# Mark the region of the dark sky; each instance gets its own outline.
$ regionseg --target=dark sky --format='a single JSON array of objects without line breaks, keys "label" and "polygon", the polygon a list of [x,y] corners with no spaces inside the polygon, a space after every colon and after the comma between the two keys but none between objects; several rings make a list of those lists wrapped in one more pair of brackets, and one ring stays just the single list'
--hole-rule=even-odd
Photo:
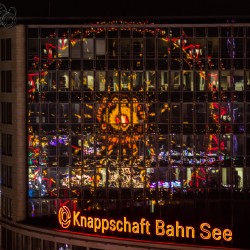
[{"label": "dark sky", "polygon": [[46,0],[42,1],[36,0],[31,1],[11,0],[0,0],[0,3],[5,4],[7,11],[11,7],[15,7],[17,11],[17,17],[83,17],[147,17],[158,16],[162,17],[181,16],[223,16],[227,17],[240,16],[245,16],[250,15],[249,9],[247,6],[248,1],[246,0],[203,0],[189,0],[191,1],[176,0],[116,0],[69,0],[65,1],[59,0]]}]

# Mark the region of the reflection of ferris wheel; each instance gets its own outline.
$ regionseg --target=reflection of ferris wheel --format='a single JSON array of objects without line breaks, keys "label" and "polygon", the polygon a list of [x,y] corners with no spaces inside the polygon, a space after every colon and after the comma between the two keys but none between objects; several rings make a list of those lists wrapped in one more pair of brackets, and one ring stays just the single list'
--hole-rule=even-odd
[{"label": "reflection of ferris wheel", "polygon": [[[142,106],[139,97],[125,94],[114,94],[109,93],[109,96],[103,98],[97,110],[96,116],[100,126],[101,136],[107,144],[100,142],[101,153],[106,151],[108,156],[115,153],[116,148],[120,148],[120,155],[126,155],[133,156],[140,155],[141,150],[145,155],[147,151],[139,148],[148,147],[149,149],[149,141],[142,133],[147,126],[145,122],[147,118],[147,106]],[[162,40],[167,42],[171,40],[173,50],[180,48],[184,56],[184,62],[190,66],[190,70],[193,66],[188,64],[194,60],[197,64],[200,70],[200,76],[204,79],[206,78],[204,68],[200,59],[201,55],[200,50],[201,45],[195,44],[188,44],[184,39],[182,44],[180,40],[186,37],[185,33],[183,37],[171,38],[162,38]],[[213,99],[209,109],[213,117],[213,124],[219,127],[219,124],[223,119],[225,123],[233,119],[233,115],[226,109],[220,106],[217,100]],[[55,60],[56,49],[64,50],[69,45],[66,42],[68,38],[64,38],[61,42],[62,46],[58,47],[46,42],[47,58],[46,67],[43,64],[44,73],[39,74],[43,81],[43,79],[47,72],[47,66]],[[207,149],[207,153],[217,153],[219,150],[224,151],[224,142],[220,142],[217,133],[214,133],[205,138]],[[215,98],[218,90],[218,74],[212,74],[207,76],[212,80],[208,82],[208,89]],[[38,73],[29,73],[30,88],[29,92],[32,96],[36,90],[36,79],[38,79]],[[196,179],[206,179],[205,167],[205,163],[195,174]],[[109,164],[115,167],[118,165],[116,160],[110,160]],[[36,57],[34,59],[34,69],[35,69],[40,58]],[[136,166],[142,164],[134,160],[133,164]],[[144,160],[143,164],[148,166],[151,164]],[[119,165],[123,167],[124,161],[119,161]],[[162,157],[165,161],[167,158],[163,152]],[[76,42],[72,39],[71,44],[73,47]],[[94,162],[88,167],[90,168],[94,167]],[[164,107],[163,111],[169,108],[168,107]],[[77,153],[81,148],[76,148]],[[231,53],[234,47],[230,47]],[[149,154],[154,155],[153,150]],[[94,30],[97,32],[101,32],[101,30]],[[211,65],[208,57],[208,64]],[[125,177],[125,172],[121,172]],[[33,137],[29,140],[35,140]],[[207,144],[207,139],[208,137],[209,143]],[[36,148],[30,151],[34,150],[34,156]],[[169,49],[169,53],[171,53],[170,48]],[[236,141],[238,139],[234,137]],[[178,61],[179,59],[174,59]],[[215,86],[213,83],[215,81]]]},{"label": "reflection of ferris wheel", "polygon": [[102,123],[102,130],[108,132],[109,127],[111,127],[117,132],[127,131],[129,128],[139,124],[143,120],[145,119],[145,111],[143,110],[138,98],[134,96],[132,99],[127,95],[123,94],[120,98],[117,93],[112,95],[112,96],[104,98],[97,112],[97,118],[100,123]]},{"label": "reflection of ferris wheel", "polygon": [[[131,99],[129,95],[123,94],[120,98],[118,94],[114,94],[109,97],[104,97],[100,106],[97,111],[97,119],[101,125],[101,131],[104,133],[112,133],[112,137],[107,137],[108,143],[108,154],[111,154],[114,150],[115,147],[121,145],[122,149],[122,152],[126,154],[128,151],[135,155],[138,153],[138,148],[137,143],[139,140],[145,118],[146,111],[142,109],[142,105],[139,101],[139,98],[135,96]],[[130,129],[134,132],[133,136],[129,135],[128,133]]]}]

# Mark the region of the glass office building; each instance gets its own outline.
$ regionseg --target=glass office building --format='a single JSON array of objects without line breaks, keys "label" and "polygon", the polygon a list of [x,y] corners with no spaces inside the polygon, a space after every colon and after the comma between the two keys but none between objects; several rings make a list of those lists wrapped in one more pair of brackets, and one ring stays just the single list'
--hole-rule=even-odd
[{"label": "glass office building", "polygon": [[[238,247],[246,248],[250,244],[247,236],[249,231],[250,159],[250,23],[181,23],[113,21],[106,21],[93,24],[28,24],[23,27],[25,59],[24,92],[26,108],[24,112],[25,163],[23,167],[26,195],[25,210],[21,225],[33,228],[39,225],[49,232],[58,232],[61,227],[63,237],[77,237],[81,234],[95,234],[109,238],[140,241],[142,249],[147,244],[153,244],[152,249],[170,249],[172,243],[197,246],[202,245],[227,248]],[[15,202],[8,199],[8,178],[14,170],[6,157],[2,157],[2,207],[3,247],[11,230],[4,224],[13,219],[10,211]],[[75,245],[70,240],[60,243],[51,243],[51,248],[46,248],[43,244],[46,240],[36,236],[40,249],[93,249],[84,242]],[[2,126],[2,154],[15,157],[9,154],[14,147],[11,132],[5,133],[6,126]],[[1,124],[13,124],[8,120],[12,102],[1,101]],[[8,73],[2,73],[2,90],[9,85],[3,83]],[[7,39],[1,39],[2,54],[7,45]],[[105,249],[101,246],[94,249]]]}]

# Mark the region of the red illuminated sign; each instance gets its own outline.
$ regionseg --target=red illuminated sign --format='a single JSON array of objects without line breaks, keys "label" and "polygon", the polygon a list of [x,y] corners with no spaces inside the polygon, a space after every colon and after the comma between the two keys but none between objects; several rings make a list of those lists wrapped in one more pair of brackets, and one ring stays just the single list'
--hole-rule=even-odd
[{"label": "red illuminated sign", "polygon": [[193,239],[198,236],[203,240],[209,240],[209,239],[217,241],[222,240],[229,242],[233,240],[233,234],[231,230],[227,228],[223,229],[217,228],[213,228],[210,224],[205,222],[200,224],[199,229],[199,234],[196,234],[196,230],[195,227],[188,225],[181,225],[179,221],[175,221],[173,224],[169,224],[162,220],[157,219],[152,223],[144,217],[140,219],[135,221],[131,221],[126,217],[117,220],[97,217],[87,216],[81,215],[81,211],[75,211],[71,212],[67,206],[61,206],[58,212],[58,221],[62,228],[66,229],[72,226],[84,229],[88,229],[93,230],[94,233],[99,233],[104,234],[108,232],[108,231],[122,233],[128,233],[138,235],[149,235],[153,234],[158,236],[162,236],[182,238],[189,238]]}]

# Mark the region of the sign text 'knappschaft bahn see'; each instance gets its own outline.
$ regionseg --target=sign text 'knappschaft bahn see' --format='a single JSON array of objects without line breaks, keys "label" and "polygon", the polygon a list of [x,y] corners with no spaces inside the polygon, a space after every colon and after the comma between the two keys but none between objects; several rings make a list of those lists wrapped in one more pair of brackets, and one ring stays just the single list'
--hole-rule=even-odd
[{"label": "sign text 'knappschaft bahn see'", "polygon": [[71,212],[67,206],[61,206],[58,212],[58,221],[62,228],[66,229],[71,226],[79,228],[91,230],[95,233],[99,233],[104,234],[108,232],[108,231],[122,233],[128,233],[136,235],[149,235],[153,234],[157,236],[188,238],[193,239],[198,236],[203,240],[210,240],[219,241],[223,240],[229,242],[233,240],[233,235],[232,230],[226,228],[222,229],[213,227],[207,222],[201,223],[199,226],[199,231],[200,232],[196,233],[197,228],[189,225],[182,225],[177,219],[174,223],[170,224],[165,221],[161,219],[156,219],[152,222],[144,218],[142,218],[136,221],[131,221],[124,217],[117,220],[97,217],[87,216],[81,215],[81,211],[73,211]]}]

